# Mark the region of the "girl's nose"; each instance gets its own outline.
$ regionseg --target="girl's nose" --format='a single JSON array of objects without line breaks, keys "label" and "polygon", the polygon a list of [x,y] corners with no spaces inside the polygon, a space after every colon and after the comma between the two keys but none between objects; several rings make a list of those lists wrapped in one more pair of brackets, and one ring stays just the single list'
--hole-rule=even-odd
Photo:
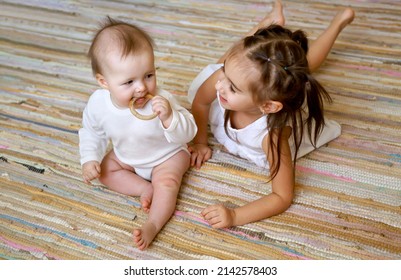
[{"label": "girl's nose", "polygon": [[220,80],[218,80],[215,86],[215,88],[217,91],[221,91],[222,89],[222,84]]}]

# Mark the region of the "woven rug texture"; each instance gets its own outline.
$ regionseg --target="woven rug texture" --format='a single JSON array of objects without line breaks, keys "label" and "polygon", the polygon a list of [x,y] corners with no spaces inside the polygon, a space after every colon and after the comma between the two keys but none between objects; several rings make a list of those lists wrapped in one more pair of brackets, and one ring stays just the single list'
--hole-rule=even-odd
[{"label": "woven rug texture", "polygon": [[355,21],[341,33],[326,61],[314,75],[328,90],[335,102],[326,105],[326,116],[342,124],[342,133],[340,137],[299,160],[296,169],[295,202],[285,213],[254,223],[222,230],[214,230],[201,218],[200,211],[208,205],[219,202],[234,206],[242,205],[270,192],[271,184],[266,182],[267,171],[228,153],[210,135],[209,139],[214,151],[213,157],[200,170],[189,169],[184,177],[174,215],[145,252],[135,248],[131,231],[143,224],[147,217],[139,208],[139,199],[112,192],[96,181],[92,186],[82,183],[77,132],[81,125],[82,112],[91,93],[98,88],[86,56],[92,37],[100,22],[107,16],[136,23],[151,34],[157,46],[155,51],[159,87],[174,93],[184,107],[189,108],[186,96],[190,82],[206,64],[214,63],[236,40],[240,38],[271,10],[272,1],[238,0],[201,1],[189,0],[136,1],[28,0],[1,0],[0,6],[0,259],[145,259],[232,259],[324,259],[401,259],[401,1],[331,1],[327,0],[283,1],[287,28],[305,30],[311,40],[315,39],[338,11],[349,5],[356,11]]}]

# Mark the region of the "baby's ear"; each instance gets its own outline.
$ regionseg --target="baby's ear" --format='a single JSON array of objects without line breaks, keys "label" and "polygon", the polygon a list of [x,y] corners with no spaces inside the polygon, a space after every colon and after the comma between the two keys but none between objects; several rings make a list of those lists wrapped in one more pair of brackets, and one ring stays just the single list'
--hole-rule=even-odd
[{"label": "baby's ear", "polygon": [[98,74],[95,75],[95,77],[98,83],[102,88],[107,89],[108,89],[108,85],[103,75],[98,73]]},{"label": "baby's ear", "polygon": [[263,114],[267,114],[276,113],[280,111],[283,107],[282,103],[278,101],[266,101],[262,106],[261,104],[260,109]]}]

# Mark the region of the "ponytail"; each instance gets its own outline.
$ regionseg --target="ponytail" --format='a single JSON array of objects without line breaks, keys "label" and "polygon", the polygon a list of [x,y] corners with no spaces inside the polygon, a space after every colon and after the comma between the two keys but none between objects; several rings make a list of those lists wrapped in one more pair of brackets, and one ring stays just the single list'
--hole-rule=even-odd
[{"label": "ponytail", "polygon": [[325,124],[323,111],[324,107],[324,100],[332,103],[332,100],[328,93],[325,89],[312,75],[308,74],[307,77],[308,81],[306,82],[305,87],[306,103],[308,111],[308,116],[306,120],[306,126],[308,130],[308,135],[313,146],[316,148],[317,139],[322,131]]}]

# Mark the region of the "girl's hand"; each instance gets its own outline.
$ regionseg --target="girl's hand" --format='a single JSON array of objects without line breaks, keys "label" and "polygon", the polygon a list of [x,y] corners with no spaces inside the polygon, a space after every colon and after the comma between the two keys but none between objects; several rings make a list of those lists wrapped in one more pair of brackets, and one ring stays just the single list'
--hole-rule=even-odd
[{"label": "girl's hand", "polygon": [[173,117],[171,105],[167,99],[161,96],[155,96],[152,100],[152,110],[157,113],[159,118],[162,122],[164,127],[167,128],[170,126]]},{"label": "girl's hand", "polygon": [[204,162],[211,158],[212,154],[212,150],[208,145],[204,144],[193,144],[188,147],[189,152],[190,150],[191,156],[191,167],[195,166],[199,169]]},{"label": "girl's hand", "polygon": [[88,184],[92,184],[89,182],[92,181],[94,179],[99,178],[101,170],[100,165],[97,161],[91,161],[84,163],[82,167],[82,171],[84,182]]},{"label": "girl's hand", "polygon": [[208,223],[214,228],[227,228],[233,226],[235,217],[235,211],[220,204],[221,205],[213,205],[209,206],[202,211],[201,214]]}]

